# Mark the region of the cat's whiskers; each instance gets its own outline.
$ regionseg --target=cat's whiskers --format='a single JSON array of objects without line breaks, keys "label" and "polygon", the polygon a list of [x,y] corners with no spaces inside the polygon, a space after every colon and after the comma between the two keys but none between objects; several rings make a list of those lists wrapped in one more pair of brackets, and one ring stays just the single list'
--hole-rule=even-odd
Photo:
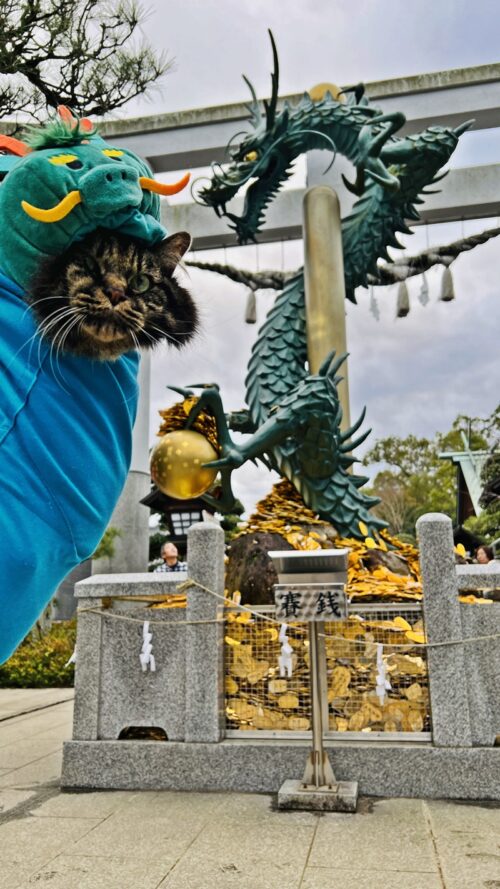
[{"label": "cat's whiskers", "polygon": [[[148,322],[148,327],[150,330],[154,330],[158,331],[161,335],[161,339],[166,339],[173,343],[173,344],[177,346],[179,345],[179,341],[174,337],[152,324]],[[178,336],[192,336],[192,333],[184,333],[180,332]],[[159,342],[156,339],[155,342]]]},{"label": "cat's whiskers", "polygon": [[[50,339],[49,334],[53,329],[53,328],[58,326],[65,318],[75,316],[75,308],[66,308],[53,313],[52,313],[38,325],[37,332],[40,336],[42,338]],[[57,317],[52,317],[54,315]]]},{"label": "cat's whiskers", "polygon": [[133,342],[138,352],[139,350],[140,352],[140,346],[139,342],[135,333],[131,330],[130,333]]},{"label": "cat's whiskers", "polygon": [[69,335],[73,329],[77,324],[82,322],[84,316],[80,315],[76,315],[74,320],[66,323],[64,331],[61,329],[62,334],[60,338],[60,342],[57,343],[57,334],[55,340],[57,344],[56,358],[60,353],[64,351],[64,346],[67,339]]},{"label": "cat's whiskers", "polygon": [[[39,365],[41,362],[41,349],[44,342],[50,338],[44,334],[52,325],[52,321],[46,328],[47,323],[54,315],[58,315],[58,318],[54,318],[53,322],[57,323],[59,317],[64,317],[64,306],[62,310],[59,306],[57,309],[52,312],[37,324],[35,331],[29,339],[23,344],[22,348],[25,348],[30,345],[28,356],[29,360],[31,357],[31,351],[34,344],[37,343],[37,358]],[[57,297],[62,299],[66,297]],[[30,309],[29,305],[26,311]],[[36,302],[43,301],[44,300],[40,300]],[[52,299],[52,297],[46,299]],[[35,303],[30,304],[34,305]]]},{"label": "cat's whiskers", "polygon": [[[52,337],[48,335],[50,330],[55,326],[56,326],[66,317],[75,315],[75,309],[66,307],[64,309],[53,312],[38,325],[36,333],[39,335],[38,350],[38,361],[41,362],[41,347],[44,340],[52,340]],[[57,316],[55,318],[51,317],[55,315]]]},{"label": "cat's whiskers", "polygon": [[47,297],[41,298],[29,303],[23,313],[22,318],[37,305],[40,303],[57,299],[66,299],[66,296],[62,295],[56,295],[58,294]]},{"label": "cat's whiskers", "polygon": [[[56,365],[60,371],[59,357],[63,353],[66,340],[73,329],[82,322],[81,316],[77,316],[75,319],[66,323],[65,328],[60,334],[60,342],[57,342],[58,334],[54,342],[56,346]],[[60,375],[64,378],[63,374]]]},{"label": "cat's whiskers", "polygon": [[[79,318],[71,318],[66,320],[59,330],[56,333],[53,339],[52,338],[49,354],[49,362],[55,380],[57,380],[59,372],[59,384],[64,391],[70,394],[63,383],[64,377],[60,369],[59,360],[60,349],[58,343],[58,337],[63,337],[65,332],[70,330],[78,322]],[[54,348],[55,350],[55,362],[56,368],[54,368],[53,358],[54,356]]]},{"label": "cat's whiskers", "polygon": [[40,321],[38,326],[42,325],[48,320],[52,317],[65,310],[70,308],[71,307],[67,305],[62,307],[58,306],[58,307],[48,314]]}]

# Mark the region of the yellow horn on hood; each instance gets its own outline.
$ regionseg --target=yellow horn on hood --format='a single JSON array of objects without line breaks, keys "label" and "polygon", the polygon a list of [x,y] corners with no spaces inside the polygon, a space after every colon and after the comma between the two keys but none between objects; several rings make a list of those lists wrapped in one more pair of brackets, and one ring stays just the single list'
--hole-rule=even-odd
[{"label": "yellow horn on hood", "polygon": [[66,195],[58,204],[51,208],[45,209],[36,207],[23,200],[21,203],[23,210],[33,219],[46,223],[50,223],[57,222],[65,218],[82,200],[81,195],[79,190],[73,190]]},{"label": "yellow horn on hood", "polygon": [[139,177],[139,183],[142,189],[146,190],[165,196],[173,195],[178,193],[183,190],[190,180],[190,173],[186,173],[178,182],[170,185],[161,183],[153,179],[145,177]]}]

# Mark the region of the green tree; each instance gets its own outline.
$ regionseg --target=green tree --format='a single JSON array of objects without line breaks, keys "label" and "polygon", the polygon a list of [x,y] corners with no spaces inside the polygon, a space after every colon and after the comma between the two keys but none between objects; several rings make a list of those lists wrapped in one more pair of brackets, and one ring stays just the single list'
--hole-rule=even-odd
[{"label": "green tree", "polygon": [[112,557],[115,553],[114,540],[122,534],[121,530],[110,525],[105,531],[103,536],[94,553],[91,559],[97,559],[105,557]]},{"label": "green tree", "polygon": [[78,114],[100,115],[121,107],[132,98],[145,93],[163,76],[171,65],[163,53],[158,54],[147,44],[134,41],[134,33],[144,17],[142,10],[133,0],[122,0],[115,5],[101,0],[0,0],[0,118],[10,117],[21,110],[36,119],[45,116],[47,109],[64,103]]},{"label": "green tree", "polygon": [[228,543],[239,534],[239,525],[241,521],[241,517],[245,510],[243,503],[238,498],[235,502],[232,513],[225,514],[220,523],[225,535],[225,542]]},{"label": "green tree", "polygon": [[500,449],[493,451],[483,467],[481,477],[484,487],[480,502],[483,510],[480,516],[469,518],[466,523],[466,528],[476,535],[483,538],[485,542],[490,543],[500,538]]},{"label": "green tree", "polygon": [[489,418],[471,418],[461,415],[456,418],[451,429],[446,434],[438,433],[432,440],[411,435],[404,438],[393,436],[377,441],[364,458],[364,464],[381,463],[385,466],[376,476],[370,491],[382,500],[373,511],[385,520],[393,533],[415,536],[415,523],[419,516],[427,512],[443,512],[455,520],[456,510],[456,469],[450,461],[440,459],[439,454],[445,451],[458,451],[469,445],[472,450],[490,448],[493,452],[500,437],[500,410],[498,407]]}]

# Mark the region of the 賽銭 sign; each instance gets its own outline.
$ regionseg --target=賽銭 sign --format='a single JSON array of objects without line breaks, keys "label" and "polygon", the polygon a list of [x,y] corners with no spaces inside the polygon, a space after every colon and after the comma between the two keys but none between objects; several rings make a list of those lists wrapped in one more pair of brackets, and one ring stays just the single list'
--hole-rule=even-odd
[{"label": "\u8cfd\u92ad sign", "polygon": [[347,605],[344,585],[339,583],[317,583],[315,584],[279,584],[275,586],[276,619],[284,621],[325,621],[342,620],[347,617]]}]

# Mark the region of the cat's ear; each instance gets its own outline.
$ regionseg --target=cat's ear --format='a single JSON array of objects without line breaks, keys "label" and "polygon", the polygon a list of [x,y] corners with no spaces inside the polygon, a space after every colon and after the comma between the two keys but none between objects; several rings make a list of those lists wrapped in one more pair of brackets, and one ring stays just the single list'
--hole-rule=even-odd
[{"label": "cat's ear", "polygon": [[160,256],[163,264],[168,271],[173,272],[177,265],[189,248],[192,240],[190,235],[186,232],[177,232],[162,241],[156,245],[155,250]]}]

